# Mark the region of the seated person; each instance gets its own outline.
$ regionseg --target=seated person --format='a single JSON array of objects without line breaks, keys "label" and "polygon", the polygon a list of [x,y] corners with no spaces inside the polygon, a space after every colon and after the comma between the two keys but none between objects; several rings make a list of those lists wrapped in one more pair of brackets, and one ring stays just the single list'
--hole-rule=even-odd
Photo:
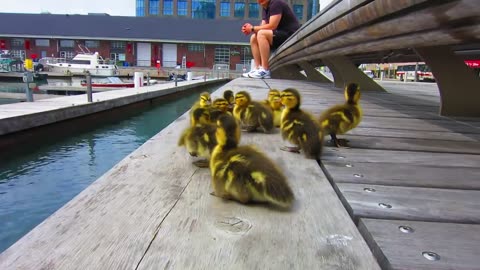
[{"label": "seated person", "polygon": [[245,35],[252,34],[250,41],[251,49],[255,64],[255,67],[249,72],[242,75],[243,77],[258,78],[264,79],[266,78],[270,78],[270,73],[268,61],[270,55],[270,51],[277,48],[300,27],[300,25],[292,10],[284,0],[257,0],[262,7],[262,19],[261,24],[257,26],[247,23],[242,26],[241,30]]}]

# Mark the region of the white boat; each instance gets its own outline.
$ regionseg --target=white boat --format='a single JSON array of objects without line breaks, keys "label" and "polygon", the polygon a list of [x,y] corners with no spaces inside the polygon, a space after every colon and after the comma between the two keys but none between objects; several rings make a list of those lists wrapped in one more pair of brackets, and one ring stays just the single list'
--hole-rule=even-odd
[{"label": "white boat", "polygon": [[61,73],[71,75],[84,75],[88,71],[93,76],[114,76],[118,74],[118,69],[116,65],[112,64],[105,60],[96,52],[94,53],[80,53],[75,56],[72,60],[68,60],[61,58],[50,58],[40,59],[40,63],[47,67],[47,71]]}]

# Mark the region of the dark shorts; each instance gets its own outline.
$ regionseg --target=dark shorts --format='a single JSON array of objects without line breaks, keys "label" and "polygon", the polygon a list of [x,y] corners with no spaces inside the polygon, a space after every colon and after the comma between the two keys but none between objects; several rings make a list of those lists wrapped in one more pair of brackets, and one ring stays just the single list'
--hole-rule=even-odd
[{"label": "dark shorts", "polygon": [[273,32],[273,39],[271,47],[271,50],[275,50],[277,48],[292,35],[291,34],[283,31],[275,30]]}]

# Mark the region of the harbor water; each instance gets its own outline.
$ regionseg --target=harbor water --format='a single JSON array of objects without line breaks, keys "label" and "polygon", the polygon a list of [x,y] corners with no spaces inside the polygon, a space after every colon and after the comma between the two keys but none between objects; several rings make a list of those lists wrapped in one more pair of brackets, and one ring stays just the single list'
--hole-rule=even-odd
[{"label": "harbor water", "polygon": [[[167,98],[164,100],[130,108],[101,119],[86,124],[66,132],[58,131],[55,137],[47,136],[35,138],[31,145],[27,145],[13,151],[8,151],[8,158],[0,162],[0,252],[2,252],[88,186],[117,163],[189,109],[199,95],[199,91]],[[201,89],[201,91],[213,91],[216,89]],[[102,118],[102,113],[96,118]]]}]

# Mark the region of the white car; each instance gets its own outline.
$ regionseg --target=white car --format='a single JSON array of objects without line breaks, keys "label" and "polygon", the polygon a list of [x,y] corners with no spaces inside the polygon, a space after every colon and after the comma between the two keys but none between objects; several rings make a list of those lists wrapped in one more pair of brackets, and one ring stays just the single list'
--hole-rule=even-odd
[{"label": "white car", "polygon": [[375,77],[374,73],[370,70],[364,70],[363,72],[369,77],[373,79],[374,77],[375,79]]}]

